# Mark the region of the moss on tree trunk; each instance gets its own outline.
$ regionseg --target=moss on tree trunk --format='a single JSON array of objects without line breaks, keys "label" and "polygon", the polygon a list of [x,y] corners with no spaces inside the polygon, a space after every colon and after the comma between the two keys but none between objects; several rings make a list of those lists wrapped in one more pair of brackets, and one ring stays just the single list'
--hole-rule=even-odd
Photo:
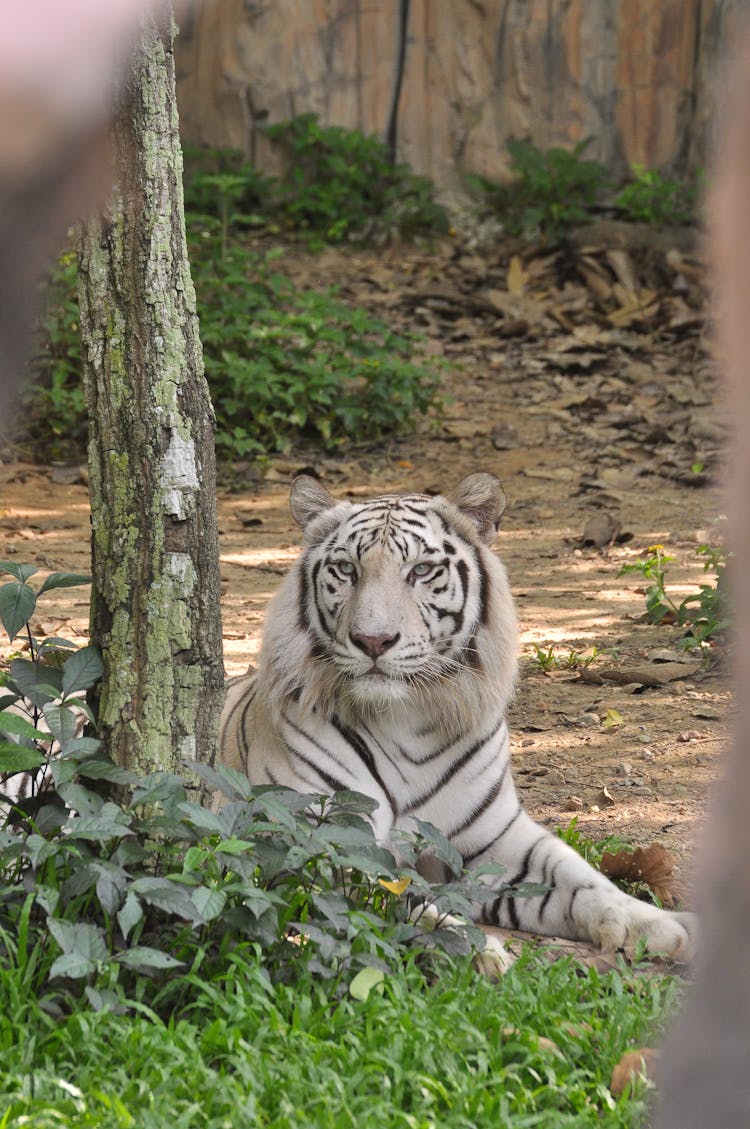
[{"label": "moss on tree trunk", "polygon": [[90,416],[89,451],[93,556],[92,639],[102,648],[106,669],[99,706],[103,735],[116,761],[137,771],[177,768],[185,756],[212,762],[223,691],[223,673],[215,485],[214,418],[204,374],[195,300],[186,249],[180,151],[174,77],[173,30],[147,24],[114,130],[115,188],[103,217],[88,224],[81,237],[79,281],[85,386]]}]

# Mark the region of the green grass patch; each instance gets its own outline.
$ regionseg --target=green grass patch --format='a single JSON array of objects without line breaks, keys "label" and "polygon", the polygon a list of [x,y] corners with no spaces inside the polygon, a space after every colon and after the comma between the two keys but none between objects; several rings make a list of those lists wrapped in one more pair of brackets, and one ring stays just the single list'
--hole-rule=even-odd
[{"label": "green grass patch", "polygon": [[[374,1125],[381,1127],[486,1126],[499,1124],[510,1129],[555,1125],[555,1129],[638,1125],[646,1107],[642,1088],[634,1098],[613,1098],[607,1087],[612,1068],[625,1049],[645,1044],[675,1002],[672,981],[582,970],[566,961],[551,966],[542,958],[524,957],[498,986],[479,978],[467,964],[441,958],[428,981],[413,960],[389,976],[362,1001],[309,978],[293,985],[271,985],[252,952],[237,955],[223,976],[208,981],[197,976],[192,1006],[164,1021],[146,1007],[125,1015],[77,1009],[65,1018],[52,1018],[34,1004],[21,1005],[13,969],[0,970],[0,1125],[165,1129],[251,1125],[321,1129]],[[540,1047],[539,1035],[552,1040],[557,1050]]]}]

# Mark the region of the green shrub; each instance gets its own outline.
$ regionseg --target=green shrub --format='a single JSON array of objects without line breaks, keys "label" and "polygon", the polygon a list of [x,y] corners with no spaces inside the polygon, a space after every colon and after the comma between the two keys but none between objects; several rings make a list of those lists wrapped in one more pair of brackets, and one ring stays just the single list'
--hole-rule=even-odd
[{"label": "green shrub", "polygon": [[[428,368],[411,360],[418,341],[392,332],[385,322],[339,300],[334,291],[301,290],[273,266],[274,255],[257,255],[225,231],[222,219],[204,216],[190,222],[189,239],[207,378],[217,417],[217,449],[228,458],[289,449],[293,443],[308,442],[328,450],[414,430],[418,417],[439,406],[440,365]],[[87,417],[80,377],[80,350],[75,297],[75,263],[66,258],[53,280],[54,293],[64,281],[67,297],[51,306],[45,318],[45,339],[24,394],[21,438],[39,447],[47,458],[80,451],[86,441]]]},{"label": "green shrub", "polygon": [[[98,674],[91,647],[73,652],[63,640],[34,641],[27,618],[46,591],[87,581],[76,574],[56,573],[32,589],[33,566],[2,562],[9,579],[0,585],[0,619],[11,641],[24,634],[38,669],[33,679],[12,659],[0,708],[0,773],[16,777],[42,755],[55,787],[38,792],[33,805],[5,800],[0,821],[0,1101],[3,1125],[163,1129],[242,1124],[354,1127],[377,1113],[383,1127],[431,1124],[633,1128],[645,1111],[644,1087],[615,1100],[607,1087],[612,1068],[624,1050],[643,1045],[654,1026],[663,1024],[677,993],[669,978],[598,972],[526,952],[499,985],[477,976],[462,955],[484,943],[475,926],[455,927],[440,918],[497,895],[475,876],[429,888],[416,870],[416,859],[425,850],[460,871],[456,850],[427,823],[398,841],[399,861],[376,843],[366,818],[374,802],[353,792],[315,798],[276,788],[251,788],[243,775],[193,766],[207,784],[225,793],[220,812],[202,805],[195,784],[163,771],[138,780],[106,759],[95,736],[74,736],[64,715],[85,706],[79,696]],[[438,926],[426,930],[407,894],[437,906]],[[40,732],[32,722],[43,715],[53,733]]]},{"label": "green shrub", "polygon": [[703,560],[703,571],[715,573],[715,583],[700,584],[698,593],[691,594],[678,601],[668,592],[666,566],[676,558],[664,553],[662,544],[648,546],[645,554],[640,560],[624,564],[617,575],[640,574],[650,583],[645,590],[646,616],[651,623],[677,624],[688,629],[687,633],[678,643],[683,648],[697,647],[724,634],[730,626],[730,612],[727,570],[731,556],[726,546],[701,546],[695,551]]},{"label": "green shrub", "polygon": [[38,331],[38,344],[29,365],[28,380],[22,385],[18,415],[20,430],[43,452],[45,459],[63,458],[85,447],[87,431],[86,407],[81,379],[81,355],[77,285],[77,263],[75,251],[71,249],[62,254],[52,271],[45,289],[45,304]]},{"label": "green shrub", "polygon": [[[313,114],[268,127],[268,135],[289,154],[290,170],[284,181],[261,173],[236,152],[186,150],[185,206],[189,248],[197,294],[206,370],[217,416],[219,450],[230,456],[285,450],[298,441],[309,441],[330,450],[349,442],[366,442],[414,429],[417,418],[438,404],[439,375],[411,362],[415,341],[392,333],[385,323],[337,299],[334,291],[299,290],[265,259],[244,246],[245,230],[254,227],[303,231],[315,244],[388,235],[406,238],[448,228],[444,210],[434,201],[432,184],[400,164],[393,165],[383,143],[354,131],[319,125]],[[67,250],[50,276],[38,348],[23,392],[18,428],[20,439],[41,449],[46,457],[70,457],[84,448],[87,429],[86,407],[82,390],[75,252]]]},{"label": "green shrub", "polygon": [[668,225],[689,224],[695,222],[698,203],[703,187],[703,177],[700,171],[692,182],[681,182],[667,178],[657,170],[650,170],[640,164],[632,164],[632,171],[634,179],[623,187],[615,198],[614,203],[627,219],[657,225]]},{"label": "green shrub", "polygon": [[543,151],[528,140],[510,140],[507,146],[511,158],[510,167],[513,177],[511,183],[501,185],[475,175],[469,176],[469,182],[498,214],[509,233],[530,238],[543,238],[550,244],[558,243],[572,226],[588,221],[601,193],[608,187],[607,171],[600,163],[583,159],[583,154],[591,140],[586,138],[570,151],[556,147]]},{"label": "green shrub", "polygon": [[266,127],[264,132],[283,153],[288,170],[282,178],[264,175],[236,151],[186,151],[189,173],[185,180],[186,210],[220,219],[225,236],[230,226],[270,226],[303,233],[314,246],[351,239],[414,238],[448,230],[447,212],[435,201],[432,181],[414,174],[405,163],[392,163],[388,148],[376,137],[337,126],[322,126],[314,114],[306,114]]},{"label": "green shrub", "polygon": [[234,244],[223,258],[204,241],[193,254],[193,269],[199,305],[206,371],[217,416],[217,447],[229,455],[287,449],[294,441],[305,440],[329,450],[354,442],[371,441],[413,429],[418,418],[438,402],[439,371],[432,371],[410,360],[416,341],[392,333],[384,322],[338,300],[334,291],[297,290],[285,275],[272,270],[272,257],[262,258]]},{"label": "green shrub", "polygon": [[426,178],[417,176],[403,163],[392,163],[388,149],[378,138],[340,127],[321,125],[314,114],[303,114],[289,121],[265,127],[266,135],[283,148],[289,161],[287,175],[275,185],[272,200],[286,222],[295,228],[312,233],[334,244],[359,233],[369,238],[377,233],[408,238],[449,229],[445,210],[435,201],[433,184]]},{"label": "green shrub", "polygon": [[[99,681],[103,662],[93,645],[76,650],[64,639],[35,640],[28,623],[45,591],[89,582],[77,574],[53,573],[35,590],[29,582],[37,570],[29,565],[0,561],[0,570],[11,577],[0,585],[0,621],[11,643],[24,632],[31,657],[13,656],[0,679],[0,956],[26,970],[29,990],[39,995],[80,985],[95,1008],[115,1002],[119,994],[143,991],[143,976],[162,982],[162,1000],[172,999],[171,973],[224,967],[237,945],[263,950],[262,965],[273,979],[288,979],[301,962],[307,975],[352,978],[359,968],[388,969],[415,943],[466,953],[484,944],[482,932],[468,924],[457,929],[421,925],[418,911],[407,918],[406,887],[411,899],[430,900],[440,915],[471,912],[471,904],[497,896],[477,875],[464,875],[461,857],[428,823],[398,841],[400,861],[376,843],[368,817],[377,802],[347,791],[332,797],[303,795],[284,788],[253,788],[239,772],[192,764],[193,782],[160,770],[140,779],[111,762],[95,735],[95,718],[82,695]],[[415,867],[426,848],[461,876],[461,881],[429,887]],[[202,804],[196,779],[226,799],[220,812]],[[91,732],[81,733],[81,720],[90,722]]]}]

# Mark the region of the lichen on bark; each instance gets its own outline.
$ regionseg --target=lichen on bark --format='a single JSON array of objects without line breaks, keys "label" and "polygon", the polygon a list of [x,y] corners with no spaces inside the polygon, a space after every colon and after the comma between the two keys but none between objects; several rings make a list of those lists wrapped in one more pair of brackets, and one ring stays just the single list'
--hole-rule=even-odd
[{"label": "lichen on bark", "polygon": [[84,379],[90,415],[89,463],[92,512],[92,638],[102,648],[106,671],[100,695],[100,722],[104,738],[118,762],[137,771],[179,768],[185,754],[212,762],[223,687],[212,409],[204,376],[195,300],[185,241],[181,155],[174,84],[173,31],[147,23],[113,134],[115,184],[111,201],[101,217],[87,224],[80,239],[79,272]]}]

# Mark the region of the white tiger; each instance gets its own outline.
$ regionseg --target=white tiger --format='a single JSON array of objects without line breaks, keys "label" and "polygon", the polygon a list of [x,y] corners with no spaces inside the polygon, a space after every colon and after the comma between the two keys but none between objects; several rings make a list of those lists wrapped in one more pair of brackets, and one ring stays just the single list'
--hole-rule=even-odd
[{"label": "white tiger", "polygon": [[[291,512],[304,531],[304,549],[268,610],[257,676],[243,676],[230,684],[221,733],[222,760],[246,773],[252,783],[281,785],[319,794],[347,788],[367,794],[379,802],[372,821],[377,838],[386,845],[393,828],[413,828],[415,818],[432,822],[456,847],[466,864],[501,863],[505,890],[481,909],[480,920],[509,927],[591,941],[605,951],[621,949],[631,956],[641,938],[650,950],[683,960],[692,949],[692,916],[663,910],[625,895],[562,841],[533,821],[521,806],[512,781],[505,711],[514,689],[517,667],[516,617],[505,569],[490,548],[506,501],[499,481],[490,474],[471,474],[448,496],[390,494],[359,502],[337,500],[310,476],[297,477],[291,492]],[[506,884],[541,883],[547,890],[538,896],[513,897]]]}]

